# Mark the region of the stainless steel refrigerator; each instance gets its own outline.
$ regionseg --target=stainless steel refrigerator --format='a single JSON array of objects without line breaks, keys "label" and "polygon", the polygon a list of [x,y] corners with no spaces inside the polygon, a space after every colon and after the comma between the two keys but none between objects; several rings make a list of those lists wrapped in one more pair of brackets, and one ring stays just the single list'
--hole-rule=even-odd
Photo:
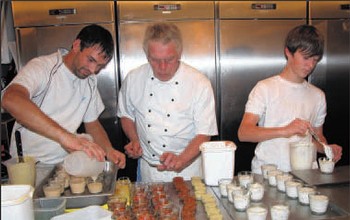
[{"label": "stainless steel refrigerator", "polygon": [[324,127],[324,133],[329,143],[336,143],[343,146],[343,157],[336,165],[342,165],[349,164],[349,103],[349,99],[350,51],[350,1],[317,1],[313,0],[309,2],[309,23],[317,27],[323,34],[325,38],[325,52],[323,58],[310,78],[310,82],[320,88],[325,92],[327,101],[327,115]]},{"label": "stainless steel refrigerator", "polygon": [[244,142],[239,142],[237,132],[244,112],[245,106],[249,93],[258,81],[279,73],[283,68],[286,62],[284,55],[284,40],[289,30],[298,25],[306,24],[306,1],[220,1],[218,6],[219,16],[219,64],[219,68],[218,79],[219,85],[220,125],[220,138],[226,140],[233,140],[237,145],[235,164],[235,172],[242,170],[250,170],[251,164],[256,144]]},{"label": "stainless steel refrigerator", "polygon": [[[12,1],[12,6],[17,45],[18,61],[18,67],[19,69],[31,59],[38,56],[53,53],[60,47],[70,49],[73,41],[80,30],[85,26],[93,23],[101,25],[110,31],[114,39],[116,39],[115,18],[115,7],[113,1],[18,1]],[[115,138],[121,136],[121,129],[117,123],[116,114],[118,84],[116,54],[109,64],[98,75],[98,88],[106,107],[100,118],[101,123],[105,128],[112,142],[115,147],[123,147],[120,139]]]}]

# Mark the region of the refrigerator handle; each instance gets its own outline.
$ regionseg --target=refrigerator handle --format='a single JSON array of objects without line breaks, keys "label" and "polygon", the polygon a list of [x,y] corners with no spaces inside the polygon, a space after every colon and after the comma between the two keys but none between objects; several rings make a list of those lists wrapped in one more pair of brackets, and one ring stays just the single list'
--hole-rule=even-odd
[{"label": "refrigerator handle", "polygon": [[49,11],[49,15],[57,16],[58,15],[73,15],[77,13],[77,9],[75,8],[65,8],[61,9],[50,9]]},{"label": "refrigerator handle", "polygon": [[349,12],[350,8],[350,4],[341,4],[340,7],[341,10],[348,10]]},{"label": "refrigerator handle", "polygon": [[255,3],[251,4],[251,9],[256,10],[276,10],[277,8],[277,7],[276,3]]},{"label": "refrigerator handle", "polygon": [[153,7],[154,11],[177,11],[181,10],[181,4],[157,4],[153,5]]}]

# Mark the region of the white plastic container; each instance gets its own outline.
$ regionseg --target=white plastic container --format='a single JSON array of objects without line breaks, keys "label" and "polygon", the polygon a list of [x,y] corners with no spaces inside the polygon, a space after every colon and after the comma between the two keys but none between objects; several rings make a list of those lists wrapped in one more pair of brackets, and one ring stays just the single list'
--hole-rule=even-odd
[{"label": "white plastic container", "polygon": [[82,177],[92,177],[97,178],[98,175],[103,172],[105,164],[105,162],[101,162],[96,160],[95,158],[91,158],[83,151],[76,151],[72,153],[71,153],[65,157],[63,164],[63,166],[67,172],[68,173],[75,176]]},{"label": "white plastic container", "polygon": [[1,185],[1,220],[34,220],[34,213],[32,195],[33,197],[34,188],[29,185]]},{"label": "white plastic container", "polygon": [[104,209],[99,206],[92,205],[85,208],[83,208],[73,212],[60,215],[51,218],[51,220],[98,220],[111,220],[112,214],[113,213],[109,211]]},{"label": "white plastic container", "polygon": [[229,141],[212,141],[210,142],[205,142],[201,144],[200,149],[202,153],[202,165],[204,173],[204,181],[206,185],[211,186],[218,186],[218,180],[226,178],[233,179],[234,173],[235,154],[236,146],[233,142]]}]

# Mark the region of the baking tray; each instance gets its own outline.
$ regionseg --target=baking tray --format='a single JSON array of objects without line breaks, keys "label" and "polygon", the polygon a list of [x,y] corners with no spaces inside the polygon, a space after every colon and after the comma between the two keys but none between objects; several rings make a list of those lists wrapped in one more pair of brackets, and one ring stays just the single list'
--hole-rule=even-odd
[{"label": "baking tray", "polygon": [[[118,171],[118,167],[114,163],[106,161],[103,173],[103,189],[101,193],[95,194],[90,194],[86,186],[84,192],[80,194],[72,194],[69,188],[65,190],[61,197],[66,199],[66,208],[80,208],[92,205],[104,205],[107,201],[109,196],[114,194],[117,175]],[[56,166],[49,174],[42,182],[42,183],[35,188],[35,191],[33,196],[34,200],[39,198],[44,200],[47,199],[53,199],[51,198],[46,198],[43,191],[43,187],[54,174],[57,168]]]},{"label": "baking tray", "polygon": [[327,185],[340,184],[349,183],[350,179],[350,166],[340,166],[335,168],[332,174],[324,174],[318,169],[304,170],[300,170],[292,171],[291,174],[305,182],[311,185],[319,186],[322,185]]}]

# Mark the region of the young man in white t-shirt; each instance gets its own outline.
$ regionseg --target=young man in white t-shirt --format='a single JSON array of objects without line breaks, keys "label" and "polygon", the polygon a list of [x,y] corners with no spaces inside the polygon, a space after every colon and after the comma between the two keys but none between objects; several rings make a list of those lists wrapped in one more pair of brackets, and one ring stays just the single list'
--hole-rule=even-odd
[{"label": "young man in white t-shirt", "polygon": [[[279,169],[287,172],[291,170],[289,154],[289,143],[300,140],[309,134],[309,130],[314,131],[324,143],[328,143],[323,133],[323,125],[326,115],[326,102],[324,92],[318,88],[308,83],[306,79],[314,70],[318,62],[322,59],[324,43],[323,37],[315,27],[307,25],[301,25],[291,30],[286,38],[284,51],[287,62],[285,67],[280,74],[258,82],[251,92],[246,105],[245,113],[238,131],[238,136],[241,141],[258,142],[255,152],[255,156],[252,161],[252,172],[261,174],[261,165],[271,163],[277,165]],[[341,157],[342,153],[342,149],[339,145],[331,144],[334,157],[333,159],[336,163]],[[322,145],[316,144],[318,152],[324,153]]]}]

